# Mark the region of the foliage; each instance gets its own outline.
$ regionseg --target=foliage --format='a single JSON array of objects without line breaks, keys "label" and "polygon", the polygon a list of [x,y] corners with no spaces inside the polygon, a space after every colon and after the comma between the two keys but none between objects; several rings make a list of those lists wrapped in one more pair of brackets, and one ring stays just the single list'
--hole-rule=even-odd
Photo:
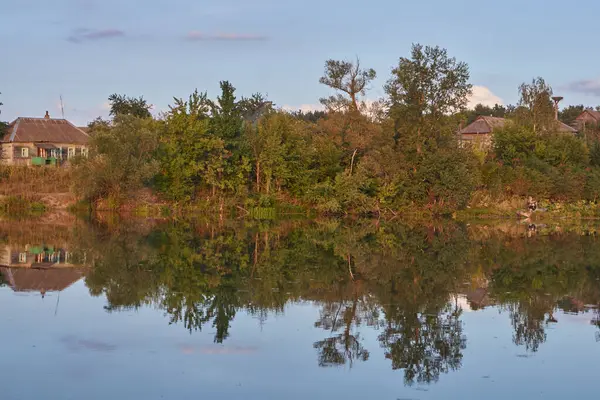
[{"label": "foliage", "polygon": [[585,109],[584,105],[570,105],[559,111],[559,120],[568,125],[572,125],[575,121],[575,120]]},{"label": "foliage", "polygon": [[123,116],[127,115],[142,118],[151,118],[150,108],[153,106],[148,104],[146,100],[141,97],[137,98],[133,97],[128,97],[124,95],[114,94],[111,94],[108,99],[110,104],[110,115],[113,117]]},{"label": "foliage", "polygon": [[80,159],[76,164],[74,172],[76,182],[75,191],[85,199],[93,202],[107,197],[118,203],[151,180],[158,171],[158,165],[154,154],[158,144],[157,122],[151,119],[142,119],[131,116],[118,116],[110,127],[103,126],[95,131],[90,144],[90,159]]},{"label": "foliage", "polygon": [[510,106],[506,107],[504,105],[496,104],[492,107],[478,103],[473,109],[470,109],[465,112],[466,124],[470,124],[475,121],[477,117],[482,116],[490,116],[495,117],[502,118],[506,117],[514,106]]},{"label": "foliage", "polygon": [[[220,81],[220,94],[212,100],[206,92],[195,91],[186,99],[175,99],[169,111],[158,120],[151,118],[150,107],[144,99],[115,94],[110,96],[112,121],[97,119],[88,125],[93,139],[91,158],[76,169],[76,188],[88,201],[115,196],[110,202],[115,203],[144,186],[160,191],[164,198],[178,203],[178,209],[211,207],[223,213],[226,205],[237,206],[251,216],[255,207],[269,209],[285,204],[312,208],[326,214],[395,215],[399,212],[422,212],[447,215],[466,207],[474,194],[482,193],[498,200],[532,196],[542,201],[595,202],[600,196],[600,128],[587,125],[577,137],[558,132],[552,101],[552,88],[541,77],[519,86],[519,106],[497,104],[491,107],[478,104],[471,110],[465,109],[472,90],[467,64],[452,57],[443,48],[414,44],[409,55],[399,59],[384,87],[386,98],[368,104],[363,100],[376,76],[375,70],[362,67],[359,61],[327,61],[320,82],[335,91],[335,95],[322,101],[327,111],[291,112],[279,110],[259,92],[247,97],[238,95],[232,82]],[[470,122],[480,115],[490,115],[507,119],[504,129],[495,128],[492,147],[468,148],[458,141],[457,129],[466,121]],[[573,106],[562,109],[560,117],[570,123],[583,106]]]},{"label": "foliage", "polygon": [[522,124],[530,127],[534,133],[543,132],[550,132],[554,130],[555,124],[555,112],[553,103],[551,98],[553,93],[551,88],[542,77],[538,77],[533,79],[530,84],[522,83],[519,88],[520,99],[518,103],[519,107],[516,112],[517,120]]},{"label": "foliage", "polygon": [[206,94],[195,92],[190,95],[189,100],[175,99],[175,105],[171,106],[164,123],[161,127],[159,158],[161,166],[161,172],[157,178],[157,186],[168,196],[177,200],[190,200],[197,190],[203,188],[215,189],[224,187],[219,177],[223,170],[226,154],[224,140],[210,133],[209,124],[210,103]]},{"label": "foliage", "polygon": [[329,111],[350,111],[357,112],[359,109],[359,104],[358,95],[366,95],[367,85],[376,78],[376,73],[374,69],[362,69],[360,65],[360,60],[357,58],[356,62],[331,60],[326,61],[324,75],[320,78],[319,82],[348,96],[347,98],[340,94],[319,100]]}]

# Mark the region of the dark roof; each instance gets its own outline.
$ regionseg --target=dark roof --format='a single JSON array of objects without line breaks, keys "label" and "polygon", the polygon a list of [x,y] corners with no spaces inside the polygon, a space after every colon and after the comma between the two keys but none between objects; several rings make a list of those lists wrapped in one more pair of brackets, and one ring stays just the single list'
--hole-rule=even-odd
[{"label": "dark roof", "polygon": [[578,132],[577,129],[574,128],[560,121],[558,121],[558,132],[565,133],[571,133],[575,134]]},{"label": "dark roof", "polygon": [[13,290],[18,292],[29,291],[43,291],[47,292],[54,291],[62,291],[81,279],[84,275],[81,269],[73,268],[10,268],[2,267],[0,270],[5,280]]},{"label": "dark roof", "polygon": [[[499,129],[503,128],[508,120],[499,117],[479,116],[475,121],[464,128],[458,133],[463,134],[487,134],[492,133],[495,129]],[[558,121],[557,127],[557,131],[561,133],[570,133],[574,134],[578,132],[576,129],[568,125]]]},{"label": "dark roof", "polygon": [[19,118],[10,124],[6,131],[4,136],[0,142],[46,142],[72,144],[86,144],[89,140],[88,134],[83,131],[64,119],[25,118]]},{"label": "dark roof", "polygon": [[503,118],[487,116],[479,116],[475,121],[464,128],[460,132],[460,134],[487,134],[491,133],[495,129],[504,127],[506,120]]}]

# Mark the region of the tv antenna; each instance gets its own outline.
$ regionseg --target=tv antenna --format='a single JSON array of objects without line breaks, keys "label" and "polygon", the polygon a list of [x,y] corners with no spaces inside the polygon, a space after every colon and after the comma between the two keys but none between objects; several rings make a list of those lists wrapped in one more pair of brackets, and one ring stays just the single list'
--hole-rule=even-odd
[{"label": "tv antenna", "polygon": [[62,95],[60,95],[60,103],[62,119],[66,118],[65,117],[64,112],[64,108]]}]

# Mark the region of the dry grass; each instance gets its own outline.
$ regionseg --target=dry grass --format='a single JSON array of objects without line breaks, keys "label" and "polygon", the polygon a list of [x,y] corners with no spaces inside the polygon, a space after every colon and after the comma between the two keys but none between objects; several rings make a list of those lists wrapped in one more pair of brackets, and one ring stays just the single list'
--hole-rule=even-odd
[{"label": "dry grass", "polygon": [[70,193],[72,182],[72,170],[68,168],[46,167],[1,166],[0,167],[0,195],[18,195],[28,197],[28,196],[53,193]]}]

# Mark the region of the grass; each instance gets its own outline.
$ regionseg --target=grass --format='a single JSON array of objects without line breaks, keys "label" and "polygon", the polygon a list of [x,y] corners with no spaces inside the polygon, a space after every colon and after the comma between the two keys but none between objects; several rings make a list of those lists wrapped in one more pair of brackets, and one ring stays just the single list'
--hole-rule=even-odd
[{"label": "grass", "polygon": [[46,167],[5,166],[0,166],[0,195],[19,195],[26,196],[41,193],[66,193],[70,192],[72,181],[72,170],[68,168]]}]

